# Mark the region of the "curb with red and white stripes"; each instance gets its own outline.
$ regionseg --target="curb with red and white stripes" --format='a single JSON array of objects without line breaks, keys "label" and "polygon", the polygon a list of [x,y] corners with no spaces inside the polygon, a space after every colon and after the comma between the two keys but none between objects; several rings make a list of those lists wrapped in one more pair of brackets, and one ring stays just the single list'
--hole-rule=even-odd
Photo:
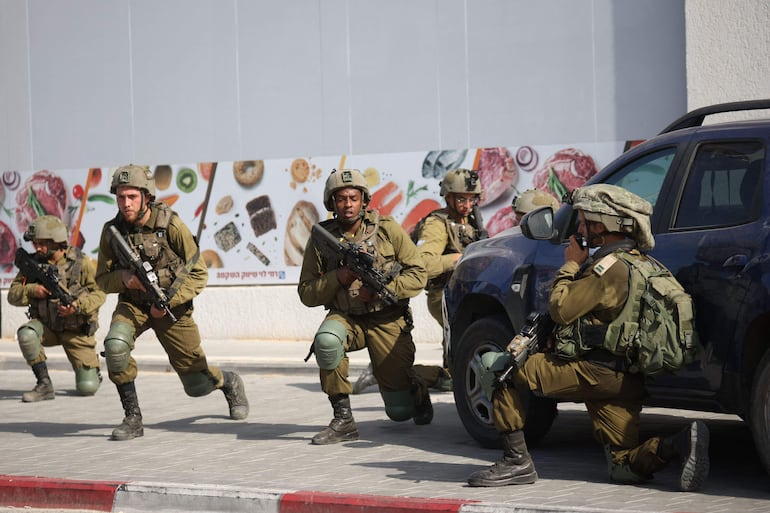
[{"label": "curb with red and white stripes", "polygon": [[22,508],[67,509],[84,509],[96,511],[131,513],[145,513],[149,511],[166,511],[248,513],[405,513],[409,512],[436,513],[607,513],[605,509],[573,508],[565,507],[484,503],[478,501],[457,499],[401,497],[305,491],[283,491],[247,489],[230,486],[191,486],[172,483],[117,482],[111,481],[99,482],[27,476],[0,475],[0,506]]}]

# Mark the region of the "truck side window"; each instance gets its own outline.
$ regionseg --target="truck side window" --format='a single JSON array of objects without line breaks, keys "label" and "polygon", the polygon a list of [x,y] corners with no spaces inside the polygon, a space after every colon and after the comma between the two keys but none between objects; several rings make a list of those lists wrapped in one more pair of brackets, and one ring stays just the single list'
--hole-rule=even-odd
[{"label": "truck side window", "polygon": [[625,166],[606,180],[607,183],[622,187],[636,194],[650,202],[654,207],[661,189],[663,182],[676,154],[676,147],[669,147],[646,155]]},{"label": "truck side window", "polygon": [[[617,172],[605,179],[604,183],[615,185],[622,187],[636,194],[650,202],[654,207],[667,174],[676,154],[677,148],[672,146],[645,155],[626,165]],[[563,235],[564,241],[571,235],[577,232],[577,214],[573,211],[567,230]]]},{"label": "truck side window", "polygon": [[736,225],[750,222],[758,218],[761,207],[762,182],[764,161],[764,148],[761,142],[724,142],[703,144],[698,148],[691,165],[681,197],[675,221],[674,228],[699,228]]}]

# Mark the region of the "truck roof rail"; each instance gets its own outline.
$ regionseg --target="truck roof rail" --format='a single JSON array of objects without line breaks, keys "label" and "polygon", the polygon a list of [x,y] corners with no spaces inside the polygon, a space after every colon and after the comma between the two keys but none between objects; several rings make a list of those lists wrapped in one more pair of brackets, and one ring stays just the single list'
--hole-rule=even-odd
[{"label": "truck roof rail", "polygon": [[717,104],[704,107],[694,110],[682,116],[673,122],[661,131],[659,135],[685,128],[697,127],[702,125],[706,116],[722,113],[743,111],[750,110],[757,110],[770,109],[770,99],[758,99],[754,100],[739,101]]}]

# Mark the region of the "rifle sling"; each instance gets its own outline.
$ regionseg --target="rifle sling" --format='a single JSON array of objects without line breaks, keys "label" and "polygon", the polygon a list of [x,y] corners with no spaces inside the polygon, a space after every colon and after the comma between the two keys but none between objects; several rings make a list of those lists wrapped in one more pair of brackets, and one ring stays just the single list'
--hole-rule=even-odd
[{"label": "rifle sling", "polygon": [[182,284],[192,269],[192,268],[198,260],[200,256],[200,249],[198,248],[193,258],[189,260],[176,276],[174,280],[171,285],[167,291],[168,298],[169,302],[171,299]]}]

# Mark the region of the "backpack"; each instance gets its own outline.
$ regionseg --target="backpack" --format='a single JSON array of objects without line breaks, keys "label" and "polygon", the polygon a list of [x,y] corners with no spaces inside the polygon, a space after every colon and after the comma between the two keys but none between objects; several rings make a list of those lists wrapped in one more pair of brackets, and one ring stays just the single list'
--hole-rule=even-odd
[{"label": "backpack", "polygon": [[664,265],[648,255],[640,258],[621,251],[613,254],[628,264],[630,271],[629,298],[620,316],[608,326],[604,346],[614,354],[625,357],[629,365],[629,371],[652,375],[664,371],[673,372],[695,361],[700,345],[694,326],[695,307],[692,298]]},{"label": "backpack", "polygon": [[420,236],[425,223],[430,214],[429,214],[424,217],[418,221],[418,222],[415,226],[410,235],[411,239],[416,245],[420,239]]}]

